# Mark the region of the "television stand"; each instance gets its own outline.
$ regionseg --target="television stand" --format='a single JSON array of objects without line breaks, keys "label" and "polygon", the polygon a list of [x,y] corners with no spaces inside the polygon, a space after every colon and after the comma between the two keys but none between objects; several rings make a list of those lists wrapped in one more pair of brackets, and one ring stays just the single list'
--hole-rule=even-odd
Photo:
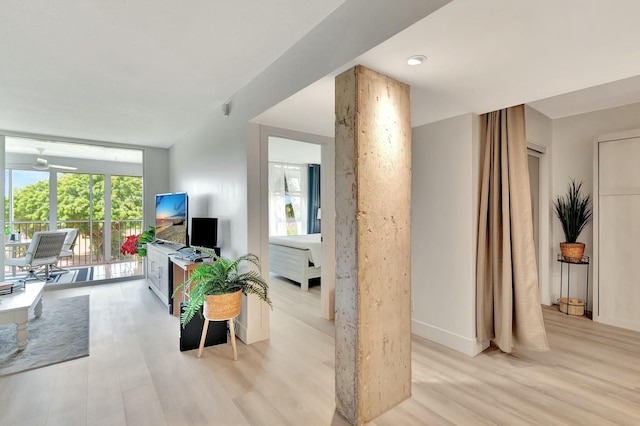
[{"label": "television stand", "polygon": [[156,241],[147,245],[147,280],[149,287],[168,309],[171,305],[171,294],[173,286],[173,278],[171,261],[169,256],[178,252],[170,243],[162,243]]},{"label": "television stand", "polygon": [[[183,296],[181,291],[176,294],[175,303],[173,296],[174,288],[188,279],[192,270],[206,259],[193,260],[180,258],[182,245],[164,241],[162,245],[157,242],[147,244],[147,282],[149,287],[160,300],[167,308],[170,314],[179,316],[179,302],[183,300]],[[216,246],[215,251],[219,254],[220,248]]]}]

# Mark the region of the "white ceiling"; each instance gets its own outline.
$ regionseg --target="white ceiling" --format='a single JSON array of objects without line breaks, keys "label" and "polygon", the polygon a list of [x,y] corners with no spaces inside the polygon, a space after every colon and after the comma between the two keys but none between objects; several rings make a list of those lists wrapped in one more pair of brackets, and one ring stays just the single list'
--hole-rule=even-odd
[{"label": "white ceiling", "polygon": [[141,150],[137,149],[129,149],[96,145],[71,143],[65,142],[13,137],[7,137],[5,143],[5,150],[8,162],[15,160],[16,156],[12,154],[25,154],[26,161],[32,161],[37,157],[47,158],[52,157],[84,159],[130,163],[139,164],[143,164],[143,154]]},{"label": "white ceiling", "polygon": [[233,0],[193,0],[186,3],[174,0],[94,1],[57,0],[40,2],[9,0],[0,3],[0,130],[167,147],[191,130],[215,110],[339,6],[345,0]]},{"label": "white ceiling", "polygon": [[[336,8],[345,0],[290,0],[250,1],[194,0],[188,6],[175,0],[118,2],[76,1],[34,2],[8,0],[0,6],[0,130],[167,147],[196,126]],[[391,39],[337,70],[334,74],[359,63],[395,77],[412,85],[412,120],[414,126],[470,112],[481,113],[525,102],[553,118],[640,101],[640,54],[636,45],[640,37],[640,0],[548,0],[526,1],[500,0],[455,0]],[[297,94],[257,118],[256,122],[324,135],[333,135],[333,74]],[[423,53],[429,60],[419,67],[407,67],[406,57]]]},{"label": "white ceiling", "polygon": [[[338,70],[331,75],[298,93],[256,118],[260,123],[328,136],[334,134],[333,105],[334,75],[356,64],[361,64],[411,84],[412,125],[416,126],[471,112],[482,113],[526,102],[552,119],[640,101],[640,52],[637,46],[640,34],[637,18],[640,14],[640,2],[636,0],[562,0],[515,1],[511,0],[454,0],[447,5]],[[429,57],[423,65],[411,67],[406,64],[406,57],[420,54]]]}]

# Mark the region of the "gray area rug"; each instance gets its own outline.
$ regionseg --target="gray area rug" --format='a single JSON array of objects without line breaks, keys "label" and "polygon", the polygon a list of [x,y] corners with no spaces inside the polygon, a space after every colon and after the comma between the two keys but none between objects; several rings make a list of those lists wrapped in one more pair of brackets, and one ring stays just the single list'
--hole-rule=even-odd
[{"label": "gray area rug", "polygon": [[83,357],[89,355],[89,295],[70,298],[43,300],[43,310],[40,318],[35,318],[31,312],[27,325],[28,335],[28,343],[26,348],[21,352],[17,349],[16,334],[16,324],[0,325],[0,376],[7,375]]}]

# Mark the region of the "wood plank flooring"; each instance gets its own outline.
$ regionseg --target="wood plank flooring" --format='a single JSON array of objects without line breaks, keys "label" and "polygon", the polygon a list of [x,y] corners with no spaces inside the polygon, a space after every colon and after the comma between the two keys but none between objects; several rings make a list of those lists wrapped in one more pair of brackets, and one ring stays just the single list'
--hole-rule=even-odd
[{"label": "wood plank flooring", "polygon": [[[45,304],[48,299],[91,294],[91,356],[77,360],[0,378],[0,426],[21,425],[347,425],[334,411],[334,357],[333,324],[319,317],[319,288],[304,293],[292,283],[271,277],[274,306],[271,319],[271,340],[247,346],[239,341],[237,362],[232,361],[230,344],[205,348],[202,359],[196,359],[196,350],[181,353],[178,348],[178,319],[169,315],[142,280],[46,292]],[[520,352],[508,355],[491,348],[473,359],[418,337],[413,337],[413,397],[369,423],[373,426],[420,425],[568,425],[640,425],[640,333],[595,323],[583,317],[564,316],[554,308],[544,308],[544,317],[552,350],[548,352]]]}]

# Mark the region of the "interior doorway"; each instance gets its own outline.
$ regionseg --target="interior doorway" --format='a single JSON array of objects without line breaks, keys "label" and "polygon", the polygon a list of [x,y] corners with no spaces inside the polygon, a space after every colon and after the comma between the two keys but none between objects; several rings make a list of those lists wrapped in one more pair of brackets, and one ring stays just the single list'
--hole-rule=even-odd
[{"label": "interior doorway", "polygon": [[595,148],[593,206],[594,227],[593,256],[593,278],[593,319],[599,322],[633,330],[640,331],[640,312],[637,308],[640,298],[640,289],[637,284],[640,278],[640,254],[637,248],[640,235],[640,229],[637,225],[637,219],[640,212],[640,177],[637,172],[637,164],[640,159],[640,131],[636,130],[598,137]]},{"label": "interior doorway", "polygon": [[[321,319],[333,319],[335,312],[335,226],[334,222],[335,210],[335,151],[333,138],[282,129],[260,126],[260,140],[263,145],[261,158],[262,180],[262,206],[263,216],[261,220],[262,225],[261,240],[261,251],[263,259],[268,259],[269,266],[272,262],[269,246],[270,224],[268,218],[271,214],[270,210],[269,179],[270,160],[283,160],[283,158],[276,158],[270,154],[270,139],[284,139],[315,146],[320,151],[320,162],[316,158],[312,161],[321,166],[320,179],[320,197],[321,203],[316,206],[321,209],[306,208],[307,220],[307,226],[313,221],[320,221],[321,238],[320,242],[321,258],[319,293],[320,291],[320,303],[317,308]],[[296,291],[301,291],[301,287],[296,286]],[[309,213],[313,214],[314,218],[310,218]],[[308,165],[311,161],[305,161]]]},{"label": "interior doorway", "polygon": [[540,227],[539,223],[540,213],[540,202],[539,177],[540,169],[539,165],[540,161],[538,157],[530,153],[528,156],[528,164],[532,212],[533,232],[536,260],[536,264],[538,267],[538,274],[540,277],[540,256],[539,231]]},{"label": "interior doorway", "polygon": [[528,141],[528,163],[532,209],[533,236],[538,275],[540,300],[543,305],[552,305],[554,300],[554,290],[558,290],[553,284],[551,274],[551,265],[555,256],[554,251],[551,247],[550,237],[551,217],[548,213],[552,207],[550,199],[550,177],[549,162],[546,153],[546,147]]}]

